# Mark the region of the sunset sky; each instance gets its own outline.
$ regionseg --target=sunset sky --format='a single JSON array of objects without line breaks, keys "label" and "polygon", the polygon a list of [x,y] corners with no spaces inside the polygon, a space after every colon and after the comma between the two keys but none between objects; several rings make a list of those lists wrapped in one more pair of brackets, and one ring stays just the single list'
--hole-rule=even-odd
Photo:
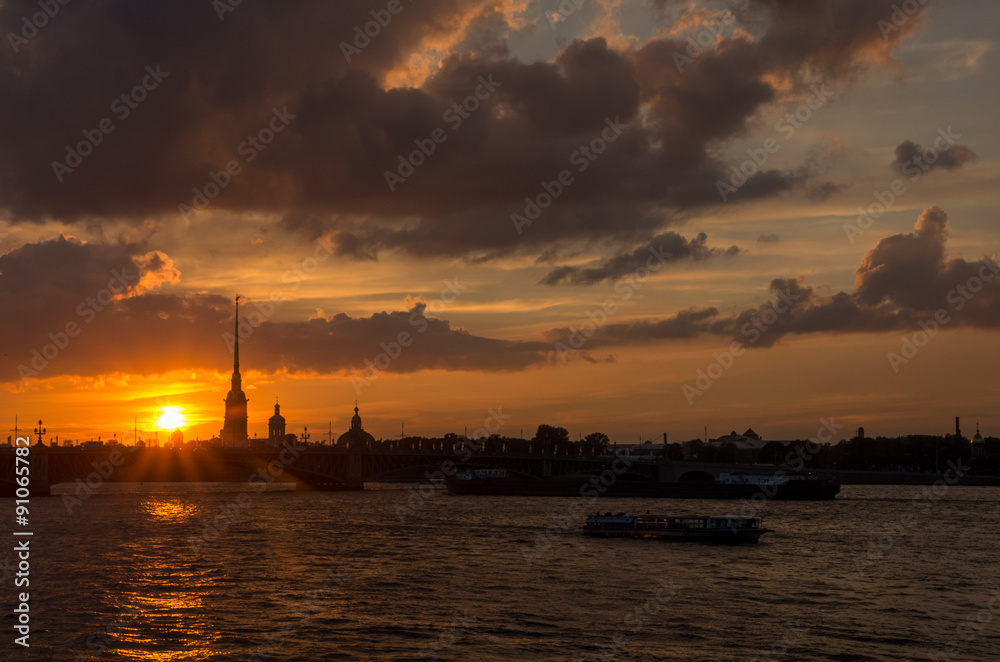
[{"label": "sunset sky", "polygon": [[1000,6],[992,0],[636,0],[358,1],[180,0],[155,4],[105,0],[65,4],[41,21],[37,0],[0,0],[0,339],[0,417],[9,429],[43,420],[49,437],[131,439],[132,420],[149,437],[167,406],[184,413],[186,439],[218,435],[232,367],[233,298],[241,294],[241,364],[252,435],[264,436],[277,397],[293,434],[308,426],[314,442],[347,429],[357,399],[366,430],[378,437],[475,431],[500,407],[506,420],[499,434],[530,436],[541,422],[566,427],[573,437],[600,430],[621,443],[663,436],[678,441],[752,427],[767,439],[809,438],[832,416],[847,439],[859,425],[871,435],[950,432],[961,415],[964,432],[1000,435],[1000,290],[997,222],[1000,158],[997,129]]}]

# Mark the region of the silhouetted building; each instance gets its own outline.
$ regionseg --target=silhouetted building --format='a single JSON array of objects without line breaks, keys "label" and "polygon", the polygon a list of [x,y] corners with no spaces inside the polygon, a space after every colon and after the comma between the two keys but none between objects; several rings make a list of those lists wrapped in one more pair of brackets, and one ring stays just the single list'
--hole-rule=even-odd
[{"label": "silhouetted building", "polygon": [[248,438],[247,413],[247,407],[248,401],[242,389],[241,376],[239,370],[239,343],[238,302],[240,296],[236,296],[236,310],[234,348],[234,368],[231,383],[231,389],[225,400],[225,411],[224,426],[220,434],[221,441],[223,446],[232,446],[245,444]]},{"label": "silhouetted building", "polygon": [[752,463],[756,461],[761,450],[766,443],[751,427],[743,434],[738,434],[734,430],[729,433],[718,438],[709,440],[707,444],[708,445],[718,448],[728,444],[735,447],[735,461],[738,463]]},{"label": "silhouetted building", "polygon": [[863,440],[866,438],[865,433],[864,427],[859,427],[857,431],[856,439]]},{"label": "silhouetted building", "polygon": [[336,443],[336,447],[348,447],[357,449],[370,447],[375,441],[374,437],[370,434],[364,431],[361,418],[359,414],[359,409],[356,403],[354,410],[355,413],[351,420],[351,428],[339,437]]},{"label": "silhouetted building", "polygon": [[286,433],[286,425],[285,418],[280,415],[280,406],[277,402],[274,407],[274,415],[270,417],[268,426],[269,430],[269,440],[273,442],[279,442],[283,441]]},{"label": "silhouetted building", "polygon": [[171,434],[170,439],[170,443],[171,447],[176,448],[181,448],[184,442],[184,437],[183,432],[179,429],[175,429]]},{"label": "silhouetted building", "polygon": [[955,436],[959,438],[963,437],[962,436],[960,428],[960,419],[957,415],[955,418]]},{"label": "silhouetted building", "polygon": [[971,455],[972,459],[982,459],[986,457],[986,446],[985,441],[979,430],[979,426],[977,423],[977,431],[971,441]]}]

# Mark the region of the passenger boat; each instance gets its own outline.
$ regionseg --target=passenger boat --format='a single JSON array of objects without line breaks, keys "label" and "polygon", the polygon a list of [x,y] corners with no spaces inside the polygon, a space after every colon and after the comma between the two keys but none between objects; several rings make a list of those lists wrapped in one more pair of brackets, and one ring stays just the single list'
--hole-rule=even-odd
[{"label": "passenger boat", "polygon": [[591,536],[604,537],[652,538],[675,541],[729,544],[757,543],[761,535],[773,531],[762,527],[760,518],[737,516],[659,515],[628,515],[621,513],[614,515],[608,512],[603,515],[597,514],[587,517],[584,533]]}]

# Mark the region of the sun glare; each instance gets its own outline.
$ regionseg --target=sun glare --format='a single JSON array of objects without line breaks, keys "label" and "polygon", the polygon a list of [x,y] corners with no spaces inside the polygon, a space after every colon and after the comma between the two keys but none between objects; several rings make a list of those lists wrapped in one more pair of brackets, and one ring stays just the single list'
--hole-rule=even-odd
[{"label": "sun glare", "polygon": [[158,428],[170,430],[179,429],[184,427],[186,420],[181,408],[174,406],[170,406],[161,408],[161,414],[157,422]]}]

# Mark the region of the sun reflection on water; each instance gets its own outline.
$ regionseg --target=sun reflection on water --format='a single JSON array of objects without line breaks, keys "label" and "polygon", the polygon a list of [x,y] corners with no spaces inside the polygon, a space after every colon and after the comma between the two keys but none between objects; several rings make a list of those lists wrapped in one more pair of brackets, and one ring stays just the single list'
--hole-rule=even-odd
[{"label": "sun reflection on water", "polygon": [[[137,541],[130,545],[130,557],[135,561],[121,581],[122,588],[117,597],[122,611],[112,633],[116,642],[114,652],[123,659],[163,662],[205,659],[218,652],[217,642],[221,639],[221,633],[209,624],[205,617],[212,611],[213,580],[209,573],[191,568],[193,557],[187,544],[191,532],[185,524],[195,523],[201,509],[186,499],[152,496],[140,502],[137,508],[148,524],[164,528],[163,536],[153,544]],[[183,530],[170,530],[179,525]]]},{"label": "sun reflection on water", "polygon": [[180,523],[194,516],[199,509],[191,502],[178,498],[160,498],[152,497],[141,502],[139,508],[148,518],[166,523]]}]

